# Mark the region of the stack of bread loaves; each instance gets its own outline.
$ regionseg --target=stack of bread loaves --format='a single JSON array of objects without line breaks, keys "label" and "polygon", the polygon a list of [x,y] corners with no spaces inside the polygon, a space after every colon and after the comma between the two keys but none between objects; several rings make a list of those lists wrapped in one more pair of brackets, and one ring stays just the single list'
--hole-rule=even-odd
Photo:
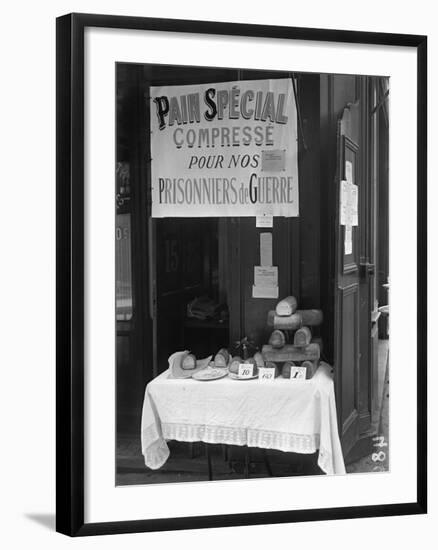
[{"label": "stack of bread loaves", "polygon": [[[320,345],[318,341],[312,341],[311,327],[321,325],[323,317],[322,311],[317,309],[305,310],[297,310],[297,299],[291,295],[278,302],[275,310],[268,312],[268,326],[273,328],[268,345],[263,345],[262,354],[265,361],[275,363],[282,371],[282,377],[290,378],[292,369],[299,366],[306,369],[306,379],[312,378],[318,367],[320,355]],[[285,332],[293,334],[293,344],[288,344]]]}]

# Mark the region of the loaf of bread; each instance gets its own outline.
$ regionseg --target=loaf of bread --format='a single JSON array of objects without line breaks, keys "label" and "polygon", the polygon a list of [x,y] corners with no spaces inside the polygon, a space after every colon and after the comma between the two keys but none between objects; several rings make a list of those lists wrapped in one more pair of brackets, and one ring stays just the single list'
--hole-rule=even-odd
[{"label": "loaf of bread", "polygon": [[291,368],[296,366],[294,362],[290,361],[288,361],[284,363],[282,369],[282,377],[285,378],[290,378],[291,372]]},{"label": "loaf of bread", "polygon": [[306,379],[311,379],[314,375],[318,367],[318,363],[317,361],[313,361],[305,360],[301,365],[301,366],[306,368]]},{"label": "loaf of bread", "polygon": [[312,337],[311,331],[310,331],[309,327],[305,326],[303,326],[295,332],[294,337],[294,345],[297,346],[301,347],[310,344]]},{"label": "loaf of bread", "polygon": [[285,345],[286,341],[284,333],[280,330],[274,330],[271,335],[269,339],[269,343],[273,348],[278,349],[282,348]]},{"label": "loaf of bread", "polygon": [[276,314],[279,316],[289,316],[296,312],[297,306],[297,299],[293,296],[288,296],[277,303],[276,308]]},{"label": "loaf of bread", "polygon": [[228,350],[224,348],[221,348],[217,353],[215,356],[214,361],[214,366],[217,367],[222,368],[226,368],[228,365],[230,356]]},{"label": "loaf of bread", "polygon": [[254,359],[256,363],[257,367],[263,367],[265,366],[265,362],[261,353],[260,352],[256,352],[254,355]]},{"label": "loaf of bread", "polygon": [[243,359],[239,356],[234,356],[231,360],[229,368],[229,371],[234,374],[238,374],[240,364],[243,363]]},{"label": "loaf of bread", "polygon": [[196,357],[192,354],[187,354],[183,359],[181,364],[181,368],[184,370],[192,370],[196,368]]}]

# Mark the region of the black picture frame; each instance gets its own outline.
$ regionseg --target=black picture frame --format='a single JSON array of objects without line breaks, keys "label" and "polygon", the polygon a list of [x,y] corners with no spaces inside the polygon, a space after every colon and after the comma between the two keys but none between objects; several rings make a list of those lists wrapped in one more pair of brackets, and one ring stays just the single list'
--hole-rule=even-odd
[{"label": "black picture frame", "polygon": [[[427,513],[427,371],[427,320],[426,315],[427,293],[427,191],[426,187],[427,143],[427,37],[423,36],[212,22],[73,13],[57,18],[56,70],[57,160],[57,264],[57,330],[56,334],[57,352],[57,395],[56,452],[57,467],[56,530],[70,536],[77,536],[264,524]],[[87,27],[99,27],[252,37],[412,47],[417,51],[417,197],[417,251],[418,298],[417,399],[418,421],[417,452],[417,499],[409,503],[260,513],[154,519],[103,523],[84,523],[84,379],[84,31]]]}]

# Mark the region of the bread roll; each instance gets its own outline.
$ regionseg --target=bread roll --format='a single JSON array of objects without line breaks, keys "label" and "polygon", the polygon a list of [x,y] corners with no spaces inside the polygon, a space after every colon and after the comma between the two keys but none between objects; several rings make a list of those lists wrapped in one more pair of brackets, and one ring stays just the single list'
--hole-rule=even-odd
[{"label": "bread roll", "polygon": [[282,348],[285,344],[286,341],[284,333],[280,330],[274,330],[271,335],[269,341],[269,343],[273,348],[278,349]]},{"label": "bread roll", "polygon": [[196,357],[192,354],[187,354],[183,359],[181,364],[181,368],[184,370],[192,370],[196,368]]},{"label": "bread roll", "polygon": [[244,362],[242,358],[239,356],[234,356],[231,361],[229,368],[229,371],[234,374],[238,374],[239,369],[239,365]]},{"label": "bread roll", "polygon": [[297,306],[297,299],[293,296],[288,296],[277,303],[276,310],[276,314],[279,316],[289,316],[296,312]]},{"label": "bread roll", "polygon": [[261,353],[260,352],[256,352],[254,355],[254,359],[256,363],[257,367],[263,367],[265,366],[265,362]]},{"label": "bread roll", "polygon": [[221,348],[216,354],[214,359],[214,363],[215,367],[224,368],[228,366],[230,356],[228,350],[224,349],[226,348]]},{"label": "bread roll", "polygon": [[312,335],[310,329],[306,326],[304,326],[296,331],[294,337],[294,345],[297,346],[301,347],[310,344],[312,337]]},{"label": "bread roll", "polygon": [[285,362],[282,368],[282,377],[285,378],[290,378],[291,370],[291,368],[296,366],[294,362],[290,361],[286,361],[288,362]]}]

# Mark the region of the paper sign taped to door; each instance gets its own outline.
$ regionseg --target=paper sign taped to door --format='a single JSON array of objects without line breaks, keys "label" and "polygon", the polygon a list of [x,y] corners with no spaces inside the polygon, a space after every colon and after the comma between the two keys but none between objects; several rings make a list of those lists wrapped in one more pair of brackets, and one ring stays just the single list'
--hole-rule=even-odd
[{"label": "paper sign taped to door", "polygon": [[357,185],[351,183],[350,188],[350,194],[351,212],[351,216],[352,226],[358,226],[358,189]]},{"label": "paper sign taped to door", "polygon": [[351,161],[346,161],[345,164],[345,177],[348,182],[353,183],[353,165]]},{"label": "paper sign taped to door", "polygon": [[274,286],[269,286],[265,287],[253,285],[252,288],[252,297],[255,298],[271,298],[277,299],[279,296],[279,291],[278,286],[272,287]]},{"label": "paper sign taped to door", "polygon": [[273,218],[272,214],[268,214],[264,213],[266,214],[257,215],[256,218],[256,227],[261,228],[272,228],[273,226]]},{"label": "paper sign taped to door", "polygon": [[270,287],[278,286],[278,266],[254,266],[254,283],[256,286],[267,287],[272,286]]},{"label": "paper sign taped to door", "polygon": [[260,262],[261,266],[272,266],[273,261],[272,258],[272,233],[268,232],[264,233],[260,233]]},{"label": "paper sign taped to door", "polygon": [[344,242],[345,254],[347,255],[352,253],[352,226],[345,226],[345,240],[344,238],[345,244]]},{"label": "paper sign taped to door", "polygon": [[340,202],[339,206],[340,212],[340,225],[351,226],[358,226],[358,186],[346,180],[342,180],[340,183]]}]

